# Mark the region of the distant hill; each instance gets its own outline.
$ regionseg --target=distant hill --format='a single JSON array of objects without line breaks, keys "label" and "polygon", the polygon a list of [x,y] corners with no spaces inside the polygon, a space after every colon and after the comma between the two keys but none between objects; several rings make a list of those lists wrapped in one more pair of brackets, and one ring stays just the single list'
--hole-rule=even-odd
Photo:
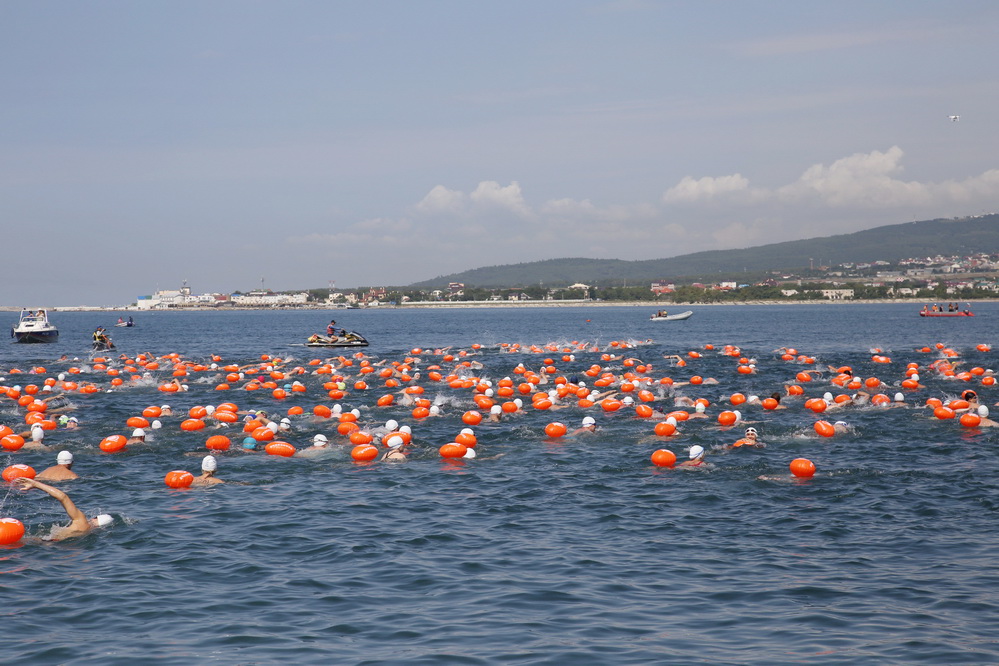
[{"label": "distant hill", "polygon": [[639,283],[662,279],[692,278],[733,279],[739,275],[758,274],[770,271],[791,271],[809,268],[811,262],[831,266],[846,262],[867,263],[879,260],[894,261],[912,257],[967,255],[982,252],[999,254],[999,213],[969,218],[928,220],[879,227],[854,233],[812,239],[783,242],[736,250],[707,251],[656,260],[632,261],[609,259],[566,258],[480,268],[438,277],[409,285],[417,289],[444,287],[450,282],[460,282],[471,287],[509,287],[530,285],[563,286],[579,282],[594,285],[619,284],[623,281]]}]

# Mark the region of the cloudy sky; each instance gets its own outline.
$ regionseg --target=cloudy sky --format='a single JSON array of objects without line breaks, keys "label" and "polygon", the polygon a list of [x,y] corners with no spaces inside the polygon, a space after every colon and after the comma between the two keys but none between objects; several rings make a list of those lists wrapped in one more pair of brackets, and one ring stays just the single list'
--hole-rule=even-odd
[{"label": "cloudy sky", "polygon": [[272,2],[246,0],[48,1],[0,2],[0,213],[5,253],[0,305],[115,305],[187,281],[195,292],[322,287],[405,284],[471,268],[559,257],[647,259],[841,233],[905,221],[995,212],[999,198],[999,79],[996,75],[999,5],[993,0],[879,2],[583,0]]}]

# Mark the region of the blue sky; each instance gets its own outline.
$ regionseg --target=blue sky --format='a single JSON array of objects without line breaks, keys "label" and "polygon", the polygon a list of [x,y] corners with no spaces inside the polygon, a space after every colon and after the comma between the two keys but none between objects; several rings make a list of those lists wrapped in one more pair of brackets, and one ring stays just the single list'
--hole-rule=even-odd
[{"label": "blue sky", "polygon": [[647,259],[842,233],[903,221],[994,212],[999,198],[999,80],[995,76],[999,4],[992,1],[922,2],[658,2],[651,0],[348,2],[159,1],[19,2],[0,1],[0,220],[7,242],[0,305],[116,305],[187,280],[195,292],[227,292],[265,286],[276,290],[404,284],[482,266],[560,257]]}]

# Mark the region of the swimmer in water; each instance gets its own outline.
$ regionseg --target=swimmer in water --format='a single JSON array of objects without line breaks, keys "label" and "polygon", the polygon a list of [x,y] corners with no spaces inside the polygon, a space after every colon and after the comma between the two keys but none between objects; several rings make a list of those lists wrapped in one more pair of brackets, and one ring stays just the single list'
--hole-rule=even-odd
[{"label": "swimmer in water", "polygon": [[689,451],[689,460],[683,462],[676,466],[685,468],[702,467],[706,467],[711,465],[704,461],[705,449],[699,445],[693,445]]},{"label": "swimmer in water", "polygon": [[47,468],[35,476],[35,479],[40,481],[55,482],[78,479],[80,477],[76,473],[71,470],[73,463],[73,456],[71,452],[67,451],[61,451],[57,456],[56,465]]},{"label": "swimmer in water", "polygon": [[595,433],[597,430],[596,420],[591,416],[587,416],[582,419],[581,426],[568,436],[572,437],[587,433]]},{"label": "swimmer in water", "polygon": [[15,482],[18,489],[25,490],[36,488],[41,490],[59,501],[72,521],[69,526],[59,527],[53,527],[48,538],[50,540],[61,540],[84,535],[95,528],[108,526],[113,522],[113,518],[107,514],[102,514],[92,519],[88,519],[84,513],[78,509],[66,493],[58,489],[36,480],[22,477]]},{"label": "swimmer in water", "polygon": [[224,483],[225,481],[214,476],[217,469],[217,460],[213,455],[208,455],[203,458],[202,465],[202,474],[194,478],[191,485],[198,486],[203,486]]},{"label": "swimmer in water", "polygon": [[145,443],[146,434],[143,428],[137,428],[133,430],[130,438],[126,441],[126,445],[130,445],[134,444]]},{"label": "swimmer in water", "polygon": [[405,439],[397,434],[388,438],[386,445],[390,448],[381,458],[382,461],[397,462],[404,462],[408,459],[405,450]]},{"label": "swimmer in water", "polygon": [[744,437],[732,444],[730,448],[752,447],[755,448],[765,448],[766,444],[758,440],[758,432],[755,427],[749,427],[745,429]]}]

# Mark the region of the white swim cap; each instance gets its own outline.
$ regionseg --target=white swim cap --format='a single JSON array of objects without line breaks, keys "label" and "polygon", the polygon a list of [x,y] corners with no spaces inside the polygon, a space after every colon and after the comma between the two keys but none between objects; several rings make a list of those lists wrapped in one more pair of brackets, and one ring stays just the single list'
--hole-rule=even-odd
[{"label": "white swim cap", "polygon": [[64,381],[66,377],[66,374],[64,373],[60,373],[57,375],[57,379],[60,381]]},{"label": "white swim cap", "polygon": [[895,402],[904,402],[905,399],[903,393],[899,392],[895,394],[894,399]]},{"label": "white swim cap", "polygon": [[209,405],[205,407],[206,413],[209,416],[213,415],[216,410],[217,409],[213,406]]},{"label": "white swim cap", "polygon": [[518,409],[523,407],[523,400],[519,398],[516,398],[513,402],[517,405]]},{"label": "white swim cap", "polygon": [[705,405],[702,403],[697,403],[695,406],[695,412],[698,413],[703,413],[707,410],[706,409]]},{"label": "white swim cap", "polygon": [[36,442],[41,441],[44,437],[44,430],[36,424],[31,427],[31,439]]},{"label": "white swim cap", "polygon": [[172,408],[168,405],[162,405],[160,409],[167,410]]},{"label": "white swim cap", "polygon": [[283,424],[291,424],[291,422],[290,418],[286,417],[285,417],[281,419],[280,423]]},{"label": "white swim cap", "polygon": [[831,402],[835,399],[834,398],[833,394],[830,392],[828,392],[824,393],[823,398],[827,402]]},{"label": "white swim cap", "polygon": [[217,460],[213,455],[208,455],[203,458],[201,467],[203,471],[213,472],[217,470]]},{"label": "white swim cap", "polygon": [[43,392],[48,392],[52,391],[52,387],[48,385],[44,385],[41,390]]},{"label": "white swim cap", "polygon": [[109,525],[113,522],[113,517],[108,514],[101,514],[96,517],[96,522],[98,527],[105,527]]},{"label": "white swim cap", "polygon": [[412,434],[412,430],[410,426],[406,425],[400,427],[398,431],[401,433]]},{"label": "white swim cap", "polygon": [[332,412],[337,413],[343,412],[342,411],[342,405],[338,403],[333,405]]},{"label": "white swim cap", "polygon": [[745,435],[748,436],[752,434],[753,435],[758,435],[758,433],[755,427],[747,427],[745,431]]},{"label": "white swim cap", "polygon": [[733,410],[734,415],[735,414],[736,418],[736,422],[738,422],[742,420],[742,414],[740,410]]},{"label": "white swim cap", "polygon": [[436,405],[432,405],[429,409],[429,413],[432,415],[438,415],[440,412],[440,408]]},{"label": "white swim cap", "polygon": [[385,428],[389,431],[394,431],[398,430],[399,426],[398,421],[391,419],[385,422]]},{"label": "white swim cap", "polygon": [[71,452],[67,451],[61,451],[57,456],[57,464],[62,465],[67,465],[72,464],[73,460],[73,456]]},{"label": "white swim cap", "polygon": [[701,457],[704,453],[704,448],[699,445],[695,445],[690,448],[689,452],[689,456],[691,460]]},{"label": "white swim cap", "polygon": [[397,435],[393,435],[386,440],[385,444],[390,448],[395,448],[405,445],[405,440],[401,436]]},{"label": "white swim cap", "polygon": [[502,410],[502,408],[498,405],[494,405],[490,407],[490,414],[501,414]]},{"label": "white swim cap", "polygon": [[674,426],[675,427],[679,424],[676,418],[672,416],[668,416],[665,420],[665,422],[670,424]]},{"label": "white swim cap", "polygon": [[151,428],[156,429],[158,429],[162,427],[162,423],[158,420],[154,420],[151,425]]},{"label": "white swim cap", "polygon": [[272,431],[275,435],[279,430],[279,426],[276,422],[271,421],[267,423],[265,427]]},{"label": "white swim cap", "polygon": [[314,446],[322,446],[328,443],[328,440],[326,436],[322,434],[316,434],[313,438],[313,442]]},{"label": "white swim cap", "polygon": [[474,431],[470,428],[467,428],[467,427],[460,430],[460,434],[466,434],[475,436],[474,435]]},{"label": "white swim cap", "polygon": [[984,418],[988,418],[990,412],[987,406],[983,405],[978,405],[977,412],[980,417]]},{"label": "white swim cap", "polygon": [[756,395],[751,395],[747,397],[747,403],[753,404],[751,403],[759,402],[760,398]]},{"label": "white swim cap", "polygon": [[361,411],[360,413],[359,409],[355,408],[356,409],[352,409],[350,413],[352,413],[354,416],[359,418],[361,415]]},{"label": "white swim cap", "polygon": [[840,426],[847,427],[847,423],[844,421],[836,421],[834,424],[834,426]]},{"label": "white swim cap", "polygon": [[462,457],[468,459],[474,459],[476,456],[475,449],[471,447],[467,447],[466,452]]},{"label": "white swim cap", "polygon": [[495,394],[492,388],[488,388],[484,391],[483,395],[487,397],[491,397]]},{"label": "white swim cap", "polygon": [[633,404],[634,400],[631,396],[626,396],[622,399],[622,403],[628,405]]},{"label": "white swim cap", "polygon": [[582,419],[582,426],[584,427],[588,426],[595,425],[595,419],[591,416],[587,416]]},{"label": "white swim cap", "polygon": [[910,379],[917,382],[920,380],[918,373],[915,373],[910,376]]},{"label": "white swim cap", "polygon": [[141,428],[135,428],[132,433],[132,437],[144,437],[145,435],[145,431]]}]

